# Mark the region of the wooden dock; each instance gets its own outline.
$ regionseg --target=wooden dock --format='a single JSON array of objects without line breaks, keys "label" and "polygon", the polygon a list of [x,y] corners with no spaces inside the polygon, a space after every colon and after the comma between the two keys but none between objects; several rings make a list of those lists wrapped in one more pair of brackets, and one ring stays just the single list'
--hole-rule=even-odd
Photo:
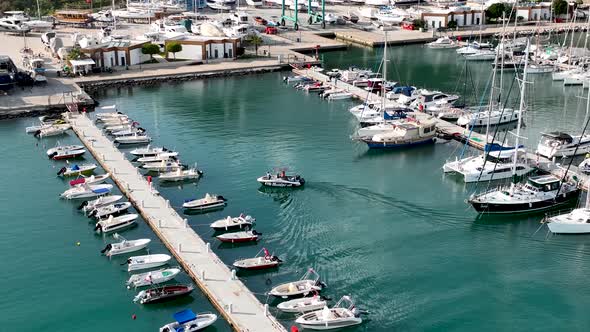
[{"label": "wooden dock", "polygon": [[229,269],[210,248],[210,244],[203,241],[189,225],[187,221],[172,208],[170,202],[161,196],[150,185],[138,170],[126,159],[124,154],[110,141],[85,113],[81,114],[68,113],[68,117],[73,129],[82,142],[104,169],[111,174],[111,178],[139,212],[144,219],[200,288],[235,331],[286,332],[285,328],[270,314],[267,305],[263,305],[247,287],[235,276],[235,272]]}]

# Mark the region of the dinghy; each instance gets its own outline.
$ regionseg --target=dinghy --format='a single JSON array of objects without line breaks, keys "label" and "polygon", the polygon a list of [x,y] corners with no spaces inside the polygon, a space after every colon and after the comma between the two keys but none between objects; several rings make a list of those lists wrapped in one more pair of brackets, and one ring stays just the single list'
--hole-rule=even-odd
[{"label": "dinghy", "polygon": [[263,233],[259,233],[254,230],[249,231],[243,231],[231,233],[228,233],[216,236],[216,238],[225,243],[239,243],[257,241],[259,237]]},{"label": "dinghy", "polygon": [[295,322],[300,325],[305,329],[320,330],[325,330],[338,329],[355,325],[362,324],[362,319],[360,316],[360,311],[356,308],[354,303],[349,296],[344,296],[331,308],[325,307],[321,310],[319,310],[305,314],[297,318]]},{"label": "dinghy", "polygon": [[125,136],[117,137],[115,140],[116,143],[123,144],[144,144],[148,143],[152,140],[149,136],[142,134],[135,133],[135,134],[129,136]]},{"label": "dinghy", "polygon": [[109,218],[98,221],[95,226],[94,230],[98,233],[104,234],[112,232],[123,229],[135,224],[136,220],[139,216],[136,214],[127,214],[116,217],[110,216]]},{"label": "dinghy", "polygon": [[140,291],[133,300],[134,302],[138,302],[142,304],[146,304],[162,302],[168,301],[174,299],[178,297],[187,295],[191,293],[194,289],[194,285],[186,285],[181,284],[177,285],[167,285],[163,286]]},{"label": "dinghy", "polygon": [[314,270],[310,268],[299,280],[291,282],[281,284],[273,288],[269,293],[271,295],[282,298],[288,298],[301,297],[306,296],[312,293],[316,293],[321,291],[326,285],[322,282],[321,282],[319,274]]},{"label": "dinghy", "polygon": [[80,165],[75,164],[70,167],[62,167],[57,173],[58,176],[62,176],[66,177],[73,176],[86,175],[90,175],[97,167],[98,166],[94,164],[90,164]]},{"label": "dinghy", "polygon": [[327,301],[317,294],[312,297],[305,297],[291,300],[281,303],[277,305],[277,309],[284,312],[291,313],[302,313],[311,311],[315,311],[323,308],[327,305]]},{"label": "dinghy", "polygon": [[110,178],[110,173],[105,173],[107,174],[93,175],[86,177],[82,176],[82,177],[69,181],[70,186],[74,186],[82,184],[98,184],[103,182]]},{"label": "dinghy", "polygon": [[159,180],[163,182],[175,182],[184,181],[195,180],[199,179],[203,172],[195,168],[191,168],[187,170],[182,170],[181,168],[177,168],[176,170],[160,174]]},{"label": "dinghy", "polygon": [[134,252],[141,250],[147,247],[152,240],[146,238],[134,240],[128,240],[123,237],[116,232],[113,236],[115,239],[122,240],[121,242],[107,244],[103,250],[100,252],[106,255],[104,256],[111,257],[117,255]]},{"label": "dinghy", "polygon": [[171,159],[172,159],[178,156],[178,152],[174,152],[170,151],[172,152],[162,152],[152,156],[147,156],[139,158],[136,161],[140,163],[149,163],[165,161]]},{"label": "dinghy", "polygon": [[204,211],[216,209],[225,207],[227,200],[223,196],[219,195],[212,195],[207,193],[204,198],[198,199],[193,199],[187,200],[183,203],[182,207],[186,209],[197,211]]},{"label": "dinghy", "polygon": [[226,218],[218,220],[209,225],[210,227],[217,231],[232,230],[251,227],[255,221],[255,218],[251,217],[250,215],[246,215],[240,214],[240,216],[231,218],[230,215]]},{"label": "dinghy", "polygon": [[[80,145],[68,145],[64,146],[58,145],[58,146],[48,149],[46,153],[47,153],[48,158],[56,160],[70,158],[68,155],[71,154],[77,156],[82,155],[85,151],[84,146]],[[77,154],[81,151],[84,151],[80,154]]]},{"label": "dinghy", "polygon": [[217,315],[210,313],[202,313],[196,314],[189,309],[173,314],[175,321],[167,324],[163,326],[159,329],[159,332],[193,332],[201,330],[213,324],[217,319]]},{"label": "dinghy", "polygon": [[147,163],[141,166],[141,168],[151,171],[160,172],[168,172],[182,168],[182,166],[178,161],[170,160],[165,160],[159,162]]},{"label": "dinghy", "polygon": [[88,217],[99,219],[105,218],[111,216],[115,216],[120,215],[126,212],[131,206],[131,202],[121,202],[119,203],[115,203],[108,205],[99,207],[91,211],[88,215]]},{"label": "dinghy", "polygon": [[143,148],[138,148],[131,151],[129,153],[135,156],[141,156],[145,157],[150,156],[154,156],[161,153],[166,152],[173,152],[163,147],[152,147],[148,145],[147,147]]},{"label": "dinghy", "polygon": [[127,281],[127,288],[135,287],[134,288],[159,284],[169,281],[175,278],[181,271],[179,268],[169,268],[137,274],[132,275]]},{"label": "dinghy", "polygon": [[234,267],[246,270],[257,270],[273,268],[277,267],[283,262],[279,257],[270,254],[266,248],[262,248],[255,257],[246,259],[236,260],[233,264]]},{"label": "dinghy", "polygon": [[172,257],[166,254],[153,254],[151,255],[135,256],[131,257],[127,260],[126,264],[128,264],[128,271],[132,271],[158,267],[166,264],[170,261]]},{"label": "dinghy", "polygon": [[96,185],[80,184],[63,192],[60,196],[62,198],[71,200],[76,199],[94,197],[105,195],[110,193],[114,185],[108,184],[98,184]]},{"label": "dinghy", "polygon": [[102,206],[111,204],[118,201],[122,199],[123,195],[114,195],[110,196],[103,196],[96,199],[95,200],[87,201],[82,202],[78,208],[78,210],[81,210],[86,213],[87,211],[91,211],[96,208]]},{"label": "dinghy", "polygon": [[303,178],[298,175],[286,175],[285,171],[281,171],[280,173],[276,174],[272,174],[269,172],[264,176],[258,178],[257,181],[265,186],[276,187],[297,187],[301,186],[306,182]]}]

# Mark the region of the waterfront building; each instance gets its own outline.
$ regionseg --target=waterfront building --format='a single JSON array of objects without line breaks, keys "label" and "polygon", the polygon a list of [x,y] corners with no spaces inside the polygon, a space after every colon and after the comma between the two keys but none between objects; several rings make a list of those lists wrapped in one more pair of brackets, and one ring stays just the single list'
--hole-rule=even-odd
[{"label": "waterfront building", "polygon": [[475,9],[465,6],[458,7],[453,7],[446,9],[433,9],[421,12],[421,19],[424,20],[429,28],[446,28],[449,22],[454,21],[456,22],[458,27],[464,26],[479,25],[483,22],[484,14],[483,10]]},{"label": "waterfront building", "polygon": [[105,68],[110,68],[118,66],[122,66],[137,65],[149,59],[149,56],[142,54],[142,46],[148,42],[146,41],[118,40],[113,40],[105,42],[99,42],[92,38],[84,38],[79,41],[82,53],[86,55],[89,58],[94,60],[96,67]]},{"label": "waterfront building", "polygon": [[517,17],[522,17],[522,21],[526,21],[551,20],[551,2],[543,2],[541,3],[530,3],[522,5],[522,4],[517,7]]},{"label": "waterfront building", "polygon": [[240,45],[240,38],[222,37],[200,36],[183,35],[165,40],[165,45],[166,45],[172,42],[176,42],[182,45],[182,51],[176,53],[175,57],[179,59],[184,59],[198,61],[203,61],[219,59],[234,59],[237,57],[236,53],[237,49]]}]

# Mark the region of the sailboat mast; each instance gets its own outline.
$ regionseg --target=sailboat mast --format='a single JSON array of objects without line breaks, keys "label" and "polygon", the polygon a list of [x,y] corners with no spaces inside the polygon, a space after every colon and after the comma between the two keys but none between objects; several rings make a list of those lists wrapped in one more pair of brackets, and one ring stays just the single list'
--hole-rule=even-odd
[{"label": "sailboat mast", "polygon": [[383,78],[381,95],[382,99],[382,105],[381,109],[383,114],[383,118],[385,118],[385,91],[385,87],[387,80],[387,31],[384,31],[384,42],[383,63]]},{"label": "sailboat mast", "polygon": [[[525,63],[523,73],[523,78],[521,83],[520,100],[517,127],[515,143],[515,150],[513,163],[512,168],[512,176],[513,178],[511,183],[510,194],[513,194],[515,186],[516,178],[516,170],[518,158],[519,146],[520,132],[525,105],[524,106],[525,101],[526,81],[527,77],[528,63],[528,55],[525,58]],[[527,50],[530,45],[530,39],[527,38]]]},{"label": "sailboat mast", "polygon": [[39,0],[36,1],[38,14],[38,19],[41,20],[40,9],[40,7]]},{"label": "sailboat mast", "polygon": [[568,61],[568,65],[572,65],[571,64],[572,51],[573,47],[574,34],[573,32],[575,27],[574,26],[576,22],[577,16],[575,11],[574,13],[574,17],[572,26],[572,30],[570,42],[569,52]]}]

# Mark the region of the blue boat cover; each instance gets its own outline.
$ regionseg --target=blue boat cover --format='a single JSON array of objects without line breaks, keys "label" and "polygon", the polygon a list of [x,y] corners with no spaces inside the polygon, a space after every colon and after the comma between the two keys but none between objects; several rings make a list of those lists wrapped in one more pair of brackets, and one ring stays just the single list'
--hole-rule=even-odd
[{"label": "blue boat cover", "polygon": [[73,165],[71,169],[75,171],[75,170],[79,170],[80,169],[78,165],[76,164],[74,165]]},{"label": "blue boat cover", "polygon": [[[497,143],[493,143],[491,144],[489,143],[485,145],[484,150],[486,152],[494,151],[498,151],[511,150],[515,148],[512,146],[504,146]],[[523,145],[519,145],[519,148],[523,148],[525,146]]]},{"label": "blue boat cover", "polygon": [[95,193],[100,194],[104,193],[108,193],[110,190],[106,188],[99,188],[92,191]]},{"label": "blue boat cover", "polygon": [[387,111],[383,113],[383,116],[384,120],[394,120],[406,118],[406,114],[404,111],[400,110],[397,110],[392,113],[387,112]]},{"label": "blue boat cover", "polygon": [[173,315],[174,319],[180,324],[183,324],[191,321],[196,319],[197,315],[190,309],[185,309],[185,310],[178,312]]},{"label": "blue boat cover", "polygon": [[413,90],[414,92],[414,87],[408,86],[400,86],[393,88],[392,92],[395,94],[402,94],[409,97],[410,95],[411,97]]}]

